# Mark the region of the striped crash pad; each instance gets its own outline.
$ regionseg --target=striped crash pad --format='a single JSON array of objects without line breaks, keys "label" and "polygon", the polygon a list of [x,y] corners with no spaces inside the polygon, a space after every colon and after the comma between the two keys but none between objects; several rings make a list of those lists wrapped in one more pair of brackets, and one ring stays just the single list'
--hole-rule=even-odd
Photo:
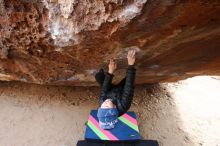
[{"label": "striped crash pad", "polygon": [[97,115],[97,110],[92,110],[90,113],[89,118],[87,124],[85,135],[85,139],[88,140],[97,140],[116,141],[136,141],[141,139],[139,132],[138,126],[135,113],[133,112],[128,112],[118,118],[118,122],[115,128],[110,130],[105,130],[99,127],[99,125]]},{"label": "striped crash pad", "polygon": [[158,142],[154,140],[141,140],[132,142],[128,141],[123,142],[117,141],[119,142],[111,141],[93,141],[81,140],[77,142],[77,146],[159,146]]}]

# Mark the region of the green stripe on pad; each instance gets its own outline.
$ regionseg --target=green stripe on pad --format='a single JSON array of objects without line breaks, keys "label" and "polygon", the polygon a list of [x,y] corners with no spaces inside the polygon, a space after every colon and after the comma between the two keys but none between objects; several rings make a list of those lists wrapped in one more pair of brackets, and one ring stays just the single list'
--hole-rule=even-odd
[{"label": "green stripe on pad", "polygon": [[105,140],[110,140],[98,129],[92,122],[88,121],[87,125],[88,123],[88,125],[100,139]]},{"label": "green stripe on pad", "polygon": [[133,129],[138,132],[139,132],[138,126],[136,126],[136,125],[132,123],[128,120],[121,116],[122,117],[118,117],[118,119]]}]

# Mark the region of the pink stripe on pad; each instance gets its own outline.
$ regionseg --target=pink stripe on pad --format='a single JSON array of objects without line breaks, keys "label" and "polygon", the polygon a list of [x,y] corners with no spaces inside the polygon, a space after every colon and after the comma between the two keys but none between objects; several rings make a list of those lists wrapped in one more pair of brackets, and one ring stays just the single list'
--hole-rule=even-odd
[{"label": "pink stripe on pad", "polygon": [[112,134],[112,133],[107,130],[105,130],[99,127],[99,124],[97,120],[91,115],[90,114],[89,119],[96,127],[97,129],[98,127],[98,130],[102,132],[104,135],[105,133],[105,137],[106,135],[109,139],[110,140],[117,140],[119,139]]},{"label": "pink stripe on pad", "polygon": [[136,119],[135,119],[126,113],[121,116],[128,120],[132,123],[136,125],[137,125],[137,123]]}]

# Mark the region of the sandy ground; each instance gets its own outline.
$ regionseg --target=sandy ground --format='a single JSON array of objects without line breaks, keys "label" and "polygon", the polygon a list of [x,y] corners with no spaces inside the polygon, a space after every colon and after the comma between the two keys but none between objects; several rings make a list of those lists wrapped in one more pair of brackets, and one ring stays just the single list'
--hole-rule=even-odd
[{"label": "sandy ground", "polygon": [[[85,126],[89,112],[98,106],[97,101],[99,93],[99,88],[91,87],[87,88],[79,87],[67,87],[43,86],[31,84],[0,82],[0,146],[75,146],[78,140],[82,140],[84,136]],[[214,98],[220,95],[220,82],[219,78],[215,78],[207,77],[209,79],[200,81],[200,88],[190,88],[189,84],[194,87],[198,85],[190,84],[194,79],[189,80],[173,84],[166,84],[140,87],[136,87],[134,101],[131,110],[135,111],[137,115],[141,134],[143,139],[151,139],[158,140],[161,146],[220,146],[220,109],[218,106],[220,102]],[[204,104],[208,102],[209,106],[216,109],[210,110],[205,115],[193,109],[208,109]],[[207,89],[201,85],[207,86],[219,93],[209,95]],[[214,81],[208,84],[207,80]],[[207,82],[207,84],[201,84],[201,82]],[[188,102],[190,101],[197,101],[195,102]]]}]

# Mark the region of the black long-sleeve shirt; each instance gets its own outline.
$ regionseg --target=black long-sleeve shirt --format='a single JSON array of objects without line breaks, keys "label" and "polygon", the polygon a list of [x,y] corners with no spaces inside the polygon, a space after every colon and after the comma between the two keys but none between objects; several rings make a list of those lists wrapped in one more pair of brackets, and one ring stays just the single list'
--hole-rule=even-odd
[{"label": "black long-sleeve shirt", "polygon": [[126,78],[125,83],[123,88],[118,88],[116,87],[111,89],[111,87],[110,86],[114,75],[107,73],[105,76],[105,78],[102,86],[100,98],[99,103],[100,101],[100,105],[107,99],[112,99],[113,103],[115,104],[117,109],[118,109],[119,115],[120,116],[127,112],[131,105],[133,99],[134,91],[134,84],[136,72],[134,65],[129,65],[126,74]]}]

